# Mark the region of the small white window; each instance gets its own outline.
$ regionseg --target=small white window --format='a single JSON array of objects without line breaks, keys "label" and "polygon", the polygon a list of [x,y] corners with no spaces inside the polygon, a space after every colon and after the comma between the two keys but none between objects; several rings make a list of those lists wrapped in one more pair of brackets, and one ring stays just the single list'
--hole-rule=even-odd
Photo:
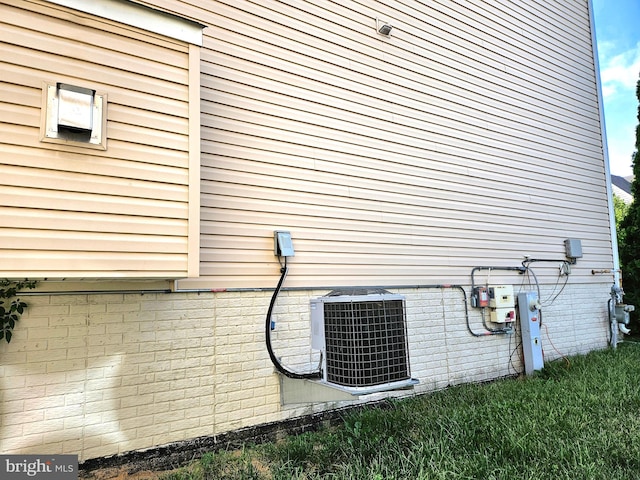
[{"label": "small white window", "polygon": [[106,95],[98,94],[92,89],[64,83],[56,83],[54,84],[45,84],[43,95],[45,99],[43,130],[41,137],[41,141],[101,149],[106,151]]}]

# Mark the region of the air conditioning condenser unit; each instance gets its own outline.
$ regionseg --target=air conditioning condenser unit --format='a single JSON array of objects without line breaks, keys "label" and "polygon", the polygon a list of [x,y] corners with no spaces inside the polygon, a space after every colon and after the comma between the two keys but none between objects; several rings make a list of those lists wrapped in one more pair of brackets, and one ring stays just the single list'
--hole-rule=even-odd
[{"label": "air conditioning condenser unit", "polygon": [[386,293],[369,295],[329,295],[311,300],[312,348],[321,351],[322,382],[355,395],[361,395],[382,391],[409,388],[419,382],[411,377],[406,325],[405,298],[396,294]]}]

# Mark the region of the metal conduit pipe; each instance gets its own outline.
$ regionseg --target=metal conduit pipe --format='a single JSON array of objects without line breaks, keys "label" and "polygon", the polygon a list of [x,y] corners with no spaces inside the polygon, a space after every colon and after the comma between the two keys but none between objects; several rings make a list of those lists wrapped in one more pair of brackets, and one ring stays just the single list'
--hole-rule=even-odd
[{"label": "metal conduit pipe", "polygon": [[94,295],[117,294],[139,294],[141,295],[158,293],[165,294],[173,293],[171,289],[156,289],[154,290],[101,290],[85,291],[81,290],[75,291],[35,291],[37,292],[29,291],[22,291],[16,293],[21,296],[51,296],[74,295]]},{"label": "metal conduit pipe", "polygon": [[475,287],[475,282],[474,275],[476,271],[486,270],[490,271],[494,270],[499,271],[516,271],[522,274],[526,272],[528,268],[524,266],[519,267],[499,266],[477,266],[472,269],[471,274],[471,283],[472,291]]},{"label": "metal conduit pipe", "polygon": [[[19,292],[21,296],[56,295],[87,295],[110,294],[141,294],[139,295],[158,293],[164,294],[181,293],[205,293],[228,292],[268,292],[273,290],[274,294],[285,291],[334,290],[350,288],[352,286],[328,286],[306,287],[281,287],[287,272],[282,272],[281,280],[276,287],[243,288],[243,287],[203,289],[124,290],[69,291],[61,292],[62,291]],[[413,284],[411,285],[387,285],[364,287],[362,288],[395,290],[412,289],[445,289],[449,288],[459,290],[462,294],[467,329],[472,336],[479,337],[508,333],[500,330],[495,332],[488,329],[483,332],[475,332],[470,325],[467,294],[463,286],[452,284]],[[269,319],[266,323],[270,334],[271,316],[277,294],[272,297],[268,315]],[[509,267],[509,270],[517,270],[519,267]],[[482,269],[487,267],[476,267],[476,269]],[[490,267],[494,269],[507,267]],[[270,345],[270,335],[267,340]]]}]

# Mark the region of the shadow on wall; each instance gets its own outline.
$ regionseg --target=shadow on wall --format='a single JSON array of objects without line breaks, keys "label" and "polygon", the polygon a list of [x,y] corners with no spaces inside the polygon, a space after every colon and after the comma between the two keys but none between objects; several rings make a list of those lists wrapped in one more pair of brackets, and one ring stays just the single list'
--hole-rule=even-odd
[{"label": "shadow on wall", "polygon": [[0,428],[1,454],[79,453],[82,461],[82,452],[110,445],[126,443],[129,439],[124,432],[132,427],[126,425],[127,419],[122,419],[121,398],[126,395],[127,387],[122,385],[122,375],[125,354],[114,354],[107,357],[81,358],[74,360],[58,359],[59,352],[67,353],[67,349],[38,352],[38,360],[20,365],[4,365],[4,375],[0,378],[1,418]]}]

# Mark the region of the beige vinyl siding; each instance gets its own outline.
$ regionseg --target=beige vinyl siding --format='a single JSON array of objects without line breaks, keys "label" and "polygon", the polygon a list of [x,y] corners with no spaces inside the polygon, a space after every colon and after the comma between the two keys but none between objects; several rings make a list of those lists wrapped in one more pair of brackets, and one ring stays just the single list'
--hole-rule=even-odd
[{"label": "beige vinyl siding", "polygon": [[[405,284],[468,281],[470,268],[476,265],[519,265],[525,256],[564,259],[564,238],[581,238],[585,257],[574,268],[574,281],[592,282],[591,268],[612,268],[612,254],[587,1],[552,4],[540,1],[404,2],[213,2],[200,9],[167,0],[155,3],[216,26],[206,30],[202,58],[202,143],[201,280],[180,285],[224,288],[274,285],[279,269],[272,251],[272,230],[290,229],[296,250],[287,283],[295,286]],[[395,27],[388,39],[375,34],[375,17],[389,21]]]},{"label": "beige vinyl siding", "polygon": [[[189,45],[154,34],[41,1],[21,2],[11,0],[0,2],[0,27],[3,52],[1,59],[0,104],[1,193],[3,201],[0,247],[4,259],[0,276],[43,278],[174,278],[187,276],[190,244],[189,220],[193,194],[190,190],[190,136],[189,84],[190,80]],[[74,146],[40,142],[44,82],[63,82],[91,88],[108,96],[107,114],[107,151],[100,151]]]}]

